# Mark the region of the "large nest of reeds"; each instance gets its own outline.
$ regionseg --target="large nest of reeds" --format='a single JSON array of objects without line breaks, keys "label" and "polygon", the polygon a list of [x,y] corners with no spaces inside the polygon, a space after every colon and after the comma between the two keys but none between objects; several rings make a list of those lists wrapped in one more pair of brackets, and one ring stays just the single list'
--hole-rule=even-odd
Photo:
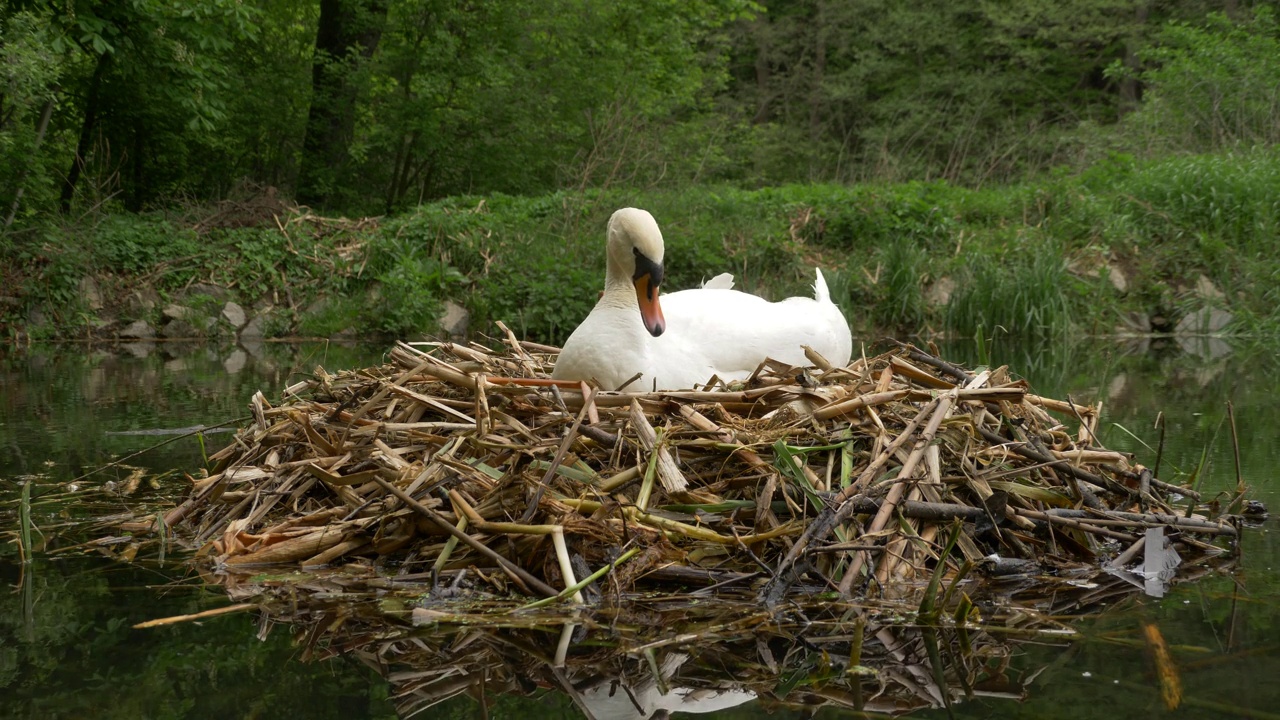
[{"label": "large nest of reeds", "polygon": [[508,338],[499,352],[474,344],[397,345],[383,366],[331,374],[319,370],[272,402],[260,393],[252,399],[253,422],[212,459],[216,466],[163,521],[198,545],[213,567],[232,570],[283,564],[312,568],[341,564],[388,568],[470,594],[556,596],[589,602],[594,596],[696,588],[774,603],[790,596],[831,591],[907,597],[937,576],[970,572],[1075,573],[1183,557],[1223,554],[1237,537],[1238,496],[1221,510],[1200,505],[1196,492],[1162,482],[1127,454],[1102,448],[1096,436],[1099,408],[1037,396],[1003,367],[973,373],[906,345],[843,367],[790,368],[766,363],[746,383],[675,392],[612,392],[521,383],[546,379],[557,350]]}]

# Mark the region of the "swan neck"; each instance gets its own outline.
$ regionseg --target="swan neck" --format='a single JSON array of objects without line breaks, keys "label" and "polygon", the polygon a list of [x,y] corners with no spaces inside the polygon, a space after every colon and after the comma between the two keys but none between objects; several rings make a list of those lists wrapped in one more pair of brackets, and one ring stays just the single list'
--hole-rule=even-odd
[{"label": "swan neck", "polygon": [[612,306],[631,307],[638,307],[638,302],[634,285],[629,276],[622,272],[614,272],[615,268],[611,267],[606,276],[604,292],[601,302]]}]

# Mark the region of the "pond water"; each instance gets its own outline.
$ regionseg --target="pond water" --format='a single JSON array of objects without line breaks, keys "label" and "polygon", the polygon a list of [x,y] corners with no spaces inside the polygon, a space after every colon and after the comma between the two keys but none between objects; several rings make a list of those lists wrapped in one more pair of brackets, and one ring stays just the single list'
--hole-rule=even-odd
[{"label": "pond water", "polygon": [[[175,556],[119,563],[120,548],[83,545],[112,531],[84,524],[91,517],[126,512],[131,504],[175,491],[231,434],[183,437],[131,458],[172,436],[137,432],[232,422],[246,415],[249,397],[260,388],[268,397],[321,366],[331,371],[377,363],[384,348],[323,345],[263,345],[250,350],[171,346],[104,351],[74,346],[36,347],[0,356],[0,541],[0,716],[31,718],[228,718],[233,717],[396,718],[387,679],[351,654],[307,662],[306,630],[243,612],[138,631],[137,622],[223,607],[229,603],[223,590],[206,586]],[[951,709],[958,717],[1133,717],[1166,714],[1143,627],[1156,626],[1168,644],[1181,682],[1181,717],[1280,717],[1280,550],[1275,519],[1247,531],[1235,571],[1175,585],[1162,599],[1130,594],[1071,624],[1080,633],[1069,642],[1028,642],[1012,656],[1006,674],[1029,680],[1023,700],[981,696]],[[1090,342],[1048,347],[950,345],[941,355],[956,362],[1006,364],[1043,396],[1104,401],[1103,443],[1152,463],[1158,435],[1153,422],[1163,412],[1167,427],[1161,477],[1178,482],[1203,462],[1201,489],[1210,494],[1234,488],[1237,482],[1226,403],[1233,404],[1243,479],[1269,508],[1280,512],[1280,486],[1272,478],[1280,463],[1280,406],[1274,399],[1280,364],[1270,353],[1208,345]],[[489,698],[487,717],[580,717],[565,695],[531,690],[530,695]],[[31,484],[36,553],[23,567],[17,537],[19,496]],[[704,716],[720,718],[811,717],[814,713],[748,702]],[[431,717],[484,717],[481,707],[462,694],[431,708]],[[827,706],[817,717],[853,716]],[[944,710],[928,710],[916,717],[947,717]]]}]

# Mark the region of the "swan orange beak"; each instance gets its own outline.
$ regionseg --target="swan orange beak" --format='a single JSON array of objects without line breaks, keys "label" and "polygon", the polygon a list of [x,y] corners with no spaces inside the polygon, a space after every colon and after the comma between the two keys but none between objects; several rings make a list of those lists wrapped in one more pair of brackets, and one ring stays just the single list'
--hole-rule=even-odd
[{"label": "swan orange beak", "polygon": [[642,321],[647,331],[654,337],[662,335],[665,330],[665,320],[658,299],[658,283],[653,280],[651,274],[645,273],[634,280]]}]

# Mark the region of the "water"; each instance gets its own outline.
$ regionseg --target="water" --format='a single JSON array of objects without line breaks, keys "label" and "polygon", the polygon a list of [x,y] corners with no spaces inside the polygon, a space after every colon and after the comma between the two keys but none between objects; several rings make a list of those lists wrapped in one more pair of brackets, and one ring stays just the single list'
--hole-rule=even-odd
[{"label": "water", "polygon": [[[202,585],[175,556],[129,564],[115,560],[129,544],[84,548],[77,544],[108,532],[85,530],[83,518],[117,512],[186,484],[179,471],[194,472],[203,462],[198,440],[131,432],[223,423],[244,416],[249,397],[259,388],[269,397],[320,365],[331,371],[376,363],[384,348],[270,345],[253,353],[186,348],[137,357],[76,348],[40,348],[0,357],[0,529],[6,541],[17,526],[16,502],[22,482],[35,481],[36,558],[23,570],[16,543],[0,542],[0,698],[0,716],[34,718],[246,717],[395,718],[389,684],[352,651],[309,663],[306,629],[245,612],[146,630],[131,629],[136,622],[226,606],[225,592]],[[959,717],[1137,717],[1164,712],[1142,626],[1155,625],[1171,647],[1182,686],[1181,714],[1190,717],[1272,717],[1280,709],[1280,552],[1273,520],[1246,534],[1237,571],[1177,585],[1161,600],[1130,594],[1071,624],[1081,633],[1071,644],[1041,640],[1019,646],[1004,675],[1026,685],[1024,701],[984,696],[953,707]],[[1210,493],[1235,488],[1235,468],[1225,410],[1233,402],[1244,477],[1255,497],[1280,512],[1280,492],[1271,477],[1280,454],[1280,409],[1272,399],[1280,365],[1270,354],[1197,347],[1128,348],[1108,342],[1049,348],[951,346],[942,349],[944,357],[973,365],[988,357],[1028,378],[1041,395],[1104,401],[1103,444],[1135,452],[1150,465],[1158,436],[1152,424],[1161,411],[1167,421],[1163,478],[1193,471],[1206,448],[1203,489]],[[580,717],[565,696],[530,688],[531,695],[490,698],[489,717]],[[708,718],[802,717],[802,713],[767,699],[726,709]],[[133,467],[159,478],[157,490],[146,479],[130,499],[92,492],[107,483],[126,487]],[[432,708],[431,716],[481,717],[475,701],[460,696]],[[224,446],[230,435],[206,435],[208,452]],[[171,443],[135,458],[123,458],[167,439]],[[114,459],[122,465],[81,478]],[[850,716],[828,707],[818,717]],[[919,716],[946,717],[940,709]]]}]

